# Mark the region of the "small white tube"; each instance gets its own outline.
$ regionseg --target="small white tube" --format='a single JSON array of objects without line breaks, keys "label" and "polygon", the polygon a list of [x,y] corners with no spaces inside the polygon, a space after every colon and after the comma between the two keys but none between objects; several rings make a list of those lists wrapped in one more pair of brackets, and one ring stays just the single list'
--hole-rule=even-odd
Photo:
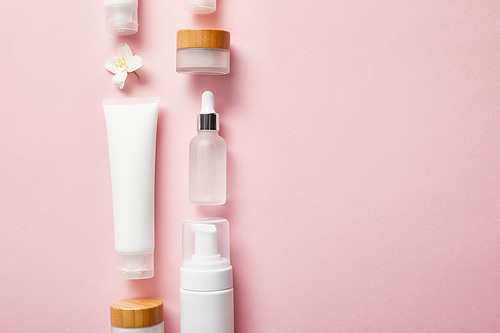
[{"label": "small white tube", "polygon": [[117,256],[116,268],[120,276],[127,279],[142,279],[154,277],[154,190],[156,139],[159,97],[152,98],[137,98],[103,99],[103,106],[107,133],[111,175],[113,206],[115,248]]}]

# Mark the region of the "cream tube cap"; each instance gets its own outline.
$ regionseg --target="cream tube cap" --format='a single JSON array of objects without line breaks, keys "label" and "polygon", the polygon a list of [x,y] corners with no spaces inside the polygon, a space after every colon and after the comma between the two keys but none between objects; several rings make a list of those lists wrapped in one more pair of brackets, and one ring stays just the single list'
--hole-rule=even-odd
[{"label": "cream tube cap", "polygon": [[105,16],[106,32],[117,35],[128,35],[136,33],[138,30],[138,0],[105,0],[104,4],[105,6]]},{"label": "cream tube cap", "polygon": [[140,254],[134,253],[120,253],[116,252],[116,269],[120,277],[124,279],[143,279],[152,278],[154,275],[154,256],[153,252],[149,253],[144,253]]}]

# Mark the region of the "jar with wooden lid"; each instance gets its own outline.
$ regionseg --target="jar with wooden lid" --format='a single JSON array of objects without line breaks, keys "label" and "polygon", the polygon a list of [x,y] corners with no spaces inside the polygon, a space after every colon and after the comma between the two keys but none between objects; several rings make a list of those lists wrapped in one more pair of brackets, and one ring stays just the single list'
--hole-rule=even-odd
[{"label": "jar with wooden lid", "polygon": [[111,333],[164,333],[163,312],[163,304],[161,300],[150,298],[132,298],[128,299],[124,299],[113,302],[110,307]]},{"label": "jar with wooden lid", "polygon": [[229,74],[230,70],[230,31],[214,29],[184,29],[177,32],[177,43],[176,66],[176,71],[180,73],[209,75],[220,75]]}]

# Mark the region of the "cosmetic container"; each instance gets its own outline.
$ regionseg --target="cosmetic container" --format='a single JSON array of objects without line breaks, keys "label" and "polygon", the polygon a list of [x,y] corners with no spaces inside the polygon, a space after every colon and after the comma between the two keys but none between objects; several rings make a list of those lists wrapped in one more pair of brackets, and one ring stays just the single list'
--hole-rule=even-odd
[{"label": "cosmetic container", "polygon": [[128,35],[136,33],[138,30],[138,0],[104,0],[106,32],[117,35]]},{"label": "cosmetic container", "polygon": [[214,109],[214,97],[213,93],[209,91],[205,91],[202,95],[202,107],[198,117],[198,134],[190,141],[189,148],[189,199],[192,204],[205,205],[223,205],[226,201],[226,142],[219,134],[219,126],[218,115]]},{"label": "cosmetic container", "polygon": [[229,232],[229,224],[227,220],[222,218],[189,219],[183,223],[183,259],[180,271],[180,333],[234,333],[234,312],[232,267],[230,263]]},{"label": "cosmetic container", "polygon": [[103,100],[103,104],[107,135],[111,175],[111,182],[113,205],[114,229],[114,235],[116,255],[116,269],[120,277],[127,279],[141,279],[154,277],[154,191],[155,169],[156,137],[159,97],[151,98],[133,98],[107,99]]},{"label": "cosmetic container", "polygon": [[177,40],[176,71],[179,73],[209,75],[221,75],[230,73],[230,33],[224,30],[210,29],[185,29],[177,31]]},{"label": "cosmetic container", "polygon": [[123,299],[111,303],[110,308],[111,333],[164,333],[163,310],[163,304],[161,300],[150,298],[133,298],[129,299]]},{"label": "cosmetic container", "polygon": [[209,14],[215,12],[216,8],[216,0],[185,0],[184,2],[185,6],[185,10],[194,14]]}]

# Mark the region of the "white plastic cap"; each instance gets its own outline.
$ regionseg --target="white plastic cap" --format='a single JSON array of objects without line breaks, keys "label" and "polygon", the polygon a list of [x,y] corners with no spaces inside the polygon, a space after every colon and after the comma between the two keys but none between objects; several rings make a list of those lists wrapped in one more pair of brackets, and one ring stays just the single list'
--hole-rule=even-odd
[{"label": "white plastic cap", "polygon": [[183,262],[181,268],[181,277],[180,281],[182,289],[196,291],[211,291],[227,289],[233,287],[232,274],[232,268],[230,264],[229,247],[229,224],[227,220],[222,218],[204,218],[200,219],[187,220],[183,224]]},{"label": "white plastic cap", "polygon": [[214,106],[214,94],[210,91],[205,91],[202,95],[202,105],[201,109],[200,114],[206,114],[215,113]]},{"label": "white plastic cap", "polygon": [[216,9],[216,0],[185,0],[185,10],[194,14],[208,14],[213,13]]},{"label": "white plastic cap", "polygon": [[127,279],[143,279],[152,278],[154,275],[154,256],[153,252],[149,253],[138,254],[132,253],[120,253],[116,252],[116,269],[120,277]]},{"label": "white plastic cap", "polygon": [[136,33],[138,30],[138,20],[137,16],[138,4],[138,0],[104,0],[105,10],[105,17],[106,31],[116,35],[128,35]]}]

